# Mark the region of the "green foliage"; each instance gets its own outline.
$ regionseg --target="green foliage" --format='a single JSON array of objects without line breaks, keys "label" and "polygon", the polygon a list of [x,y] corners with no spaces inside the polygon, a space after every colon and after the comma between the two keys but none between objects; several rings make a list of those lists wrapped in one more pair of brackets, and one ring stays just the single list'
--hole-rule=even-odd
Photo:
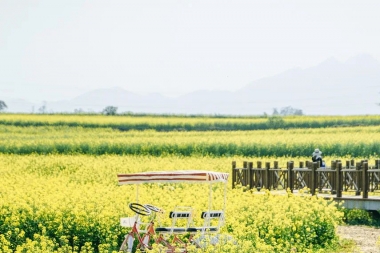
[{"label": "green foliage", "polygon": [[380,127],[333,128],[327,129],[310,129],[243,131],[178,132],[136,131],[120,131],[109,128],[96,128],[92,129],[79,127],[75,128],[66,126],[60,127],[52,126],[30,127],[5,126],[0,129],[0,139],[2,143],[0,147],[0,153],[29,154],[35,153],[40,154],[88,154],[92,155],[113,154],[149,155],[156,156],[171,154],[183,156],[208,155],[217,157],[238,155],[243,156],[287,156],[297,157],[302,156],[309,157],[315,147],[319,147],[326,156],[376,157],[380,152]]},{"label": "green foliage", "polygon": [[273,117],[268,117],[268,121],[267,123],[268,129],[280,129],[285,127],[285,121],[282,117],[276,116],[271,116]]},{"label": "green foliage", "polygon": [[7,106],[5,102],[1,100],[0,101],[0,111],[5,110],[3,109],[7,108]]},{"label": "green foliage", "polygon": [[104,115],[89,114],[85,115],[61,114],[37,114],[33,115],[9,114],[0,114],[0,125],[29,126],[62,126],[92,128],[111,128],[123,131],[138,130],[175,131],[242,131],[257,130],[282,129],[315,128],[338,127],[367,126],[376,126],[380,125],[380,116],[376,115],[364,116],[272,116],[268,117],[262,116],[240,116],[227,116],[217,115],[213,116],[191,115],[150,115],[132,114],[116,115],[115,107],[111,106],[103,111]]},{"label": "green foliage", "polygon": [[378,211],[370,211],[358,209],[343,209],[344,215],[344,219],[343,217],[344,222],[350,225],[361,225],[376,226],[380,226],[380,212]]},{"label": "green foliage", "polygon": [[273,111],[272,115],[275,116],[275,115],[279,116],[279,115],[283,116],[298,115],[303,115],[303,111],[301,109],[297,109],[290,106],[285,107],[281,108],[280,112],[278,112],[277,108],[274,108]]},{"label": "green foliage", "polygon": [[118,108],[114,106],[108,106],[104,108],[102,112],[103,114],[108,115],[115,115],[117,114],[117,110]]}]

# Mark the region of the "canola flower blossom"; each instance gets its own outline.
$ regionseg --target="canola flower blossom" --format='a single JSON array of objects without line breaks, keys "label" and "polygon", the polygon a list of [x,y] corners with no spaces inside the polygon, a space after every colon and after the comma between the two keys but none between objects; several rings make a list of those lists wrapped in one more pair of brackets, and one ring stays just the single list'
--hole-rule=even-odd
[{"label": "canola flower blossom", "polygon": [[[150,156],[104,155],[100,156],[78,155],[24,155],[0,154],[0,175],[2,182],[0,189],[0,252],[117,252],[128,229],[120,226],[120,218],[134,216],[127,204],[136,201],[136,194],[134,186],[118,186],[116,174],[142,171],[177,170],[202,170],[206,169],[230,173],[231,160],[243,161],[244,157],[224,157],[194,156],[188,157],[170,156],[156,157]],[[204,248],[189,247],[188,252],[314,252],[326,252],[337,247],[338,238],[335,232],[336,227],[342,219],[343,214],[333,202],[306,195],[298,196],[292,194],[278,195],[267,192],[259,194],[241,187],[231,189],[232,181],[228,183],[227,198],[226,221],[220,233],[228,238],[232,238],[214,246],[208,245]],[[208,186],[188,184],[148,184],[140,186],[139,202],[152,204],[166,210],[158,221],[164,226],[170,225],[168,214],[174,208],[185,204],[194,208],[194,224],[203,224],[199,214],[208,208]],[[214,209],[222,209],[224,186],[216,184],[212,188],[212,201]],[[161,245],[153,245],[153,249],[146,252],[165,252]],[[280,164],[287,163],[284,157]]]}]

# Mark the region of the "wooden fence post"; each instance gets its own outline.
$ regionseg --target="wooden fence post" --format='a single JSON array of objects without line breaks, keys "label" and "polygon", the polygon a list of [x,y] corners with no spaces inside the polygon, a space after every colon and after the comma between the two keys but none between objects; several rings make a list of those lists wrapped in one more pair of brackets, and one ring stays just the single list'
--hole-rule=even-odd
[{"label": "wooden fence post", "polygon": [[264,187],[269,190],[270,190],[271,187],[270,182],[270,176],[269,172],[270,174],[269,168],[270,170],[270,162],[266,162],[265,167],[265,172],[264,176],[265,174]]},{"label": "wooden fence post", "polygon": [[248,184],[248,163],[247,161],[243,161],[243,179],[242,186],[245,186],[245,188]]},{"label": "wooden fence post", "polygon": [[343,183],[343,179],[342,166],[341,162],[339,162],[335,165],[337,166],[336,171],[336,195],[339,199],[340,198],[342,197]]},{"label": "wooden fence post", "polygon": [[236,180],[236,161],[232,161],[232,186],[233,190],[235,188]]},{"label": "wooden fence post", "polygon": [[315,195],[316,189],[318,185],[318,176],[317,174],[318,162],[313,162],[312,169],[311,181],[311,185],[310,190],[312,195]]},{"label": "wooden fence post", "polygon": [[291,192],[292,193],[293,193],[294,187],[294,174],[293,170],[294,166],[294,162],[293,161],[289,161],[287,164],[288,174],[288,186]]},{"label": "wooden fence post", "polygon": [[368,162],[364,162],[362,168],[362,176],[363,184],[362,182],[363,187],[362,192],[363,190],[363,194],[362,197],[364,198],[368,198],[369,183],[368,166]]},{"label": "wooden fence post", "polygon": [[357,162],[356,165],[356,179],[357,189],[355,193],[356,197],[357,196],[361,195],[362,183],[362,176],[360,175],[363,175],[359,172],[362,168],[362,162]]},{"label": "wooden fence post", "polygon": [[[336,194],[336,188],[337,190],[336,181],[336,174],[337,173],[333,172],[331,174],[331,182],[330,180],[332,188],[331,190],[331,194]],[[336,170],[336,161],[331,161],[331,170]]]},{"label": "wooden fence post", "polygon": [[263,181],[262,175],[262,171],[259,169],[262,169],[262,163],[261,161],[257,161],[257,170],[255,172],[255,184],[258,191],[260,191],[262,187],[262,181],[260,185],[260,180],[259,180],[261,176],[261,180]]},{"label": "wooden fence post", "polygon": [[249,185],[249,189],[252,189],[253,185],[253,162],[249,162],[248,165],[248,169],[247,167],[248,171],[247,176],[248,178],[247,182]]}]

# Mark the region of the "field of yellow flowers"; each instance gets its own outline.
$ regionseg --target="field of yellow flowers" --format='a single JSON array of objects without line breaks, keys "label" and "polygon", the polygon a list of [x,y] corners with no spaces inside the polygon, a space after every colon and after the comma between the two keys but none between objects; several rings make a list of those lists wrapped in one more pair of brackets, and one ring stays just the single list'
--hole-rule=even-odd
[{"label": "field of yellow flowers", "polygon": [[[128,208],[127,204],[136,201],[136,190],[134,185],[118,186],[116,174],[122,172],[192,169],[200,170],[229,171],[231,158],[193,157],[168,156],[164,157],[103,155],[99,156],[77,155],[0,155],[0,175],[2,179],[2,185],[0,189],[0,252],[117,252],[127,230],[119,225],[119,218],[133,216],[133,212]],[[335,228],[342,218],[342,214],[332,203],[313,197],[263,195],[256,195],[242,189],[231,189],[229,183],[227,199],[226,224],[221,231],[233,237],[237,244],[228,244],[210,248],[207,252],[290,252],[294,249],[298,252],[323,252],[336,246],[337,240]],[[195,186],[191,184],[153,184],[139,187],[139,202],[152,204],[163,208],[166,212],[162,219],[162,225],[169,225],[168,213],[176,206],[192,206],[197,214],[208,208],[208,186],[200,184]],[[224,186],[215,184],[213,190],[213,204],[216,209],[222,209]],[[195,223],[201,225],[199,215],[195,215]],[[233,157],[236,161],[241,157]]]},{"label": "field of yellow flowers", "polygon": [[[308,160],[301,154],[311,153],[317,144],[325,152],[339,143],[342,150],[346,145],[361,148],[361,156],[371,158],[374,152],[369,150],[370,145],[376,145],[380,140],[378,136],[379,127],[353,127],[343,128],[243,131],[160,132],[153,130],[124,132],[107,127],[89,127],[62,125],[27,126],[0,124],[0,253],[19,252],[117,252],[128,229],[120,226],[120,218],[134,216],[127,203],[136,202],[136,188],[132,185],[118,185],[117,174],[148,171],[177,170],[205,170],[230,172],[232,161],[242,162],[246,160],[278,161],[283,168],[288,160]],[[335,228],[342,221],[343,213],[333,202],[308,196],[262,194],[256,194],[240,187],[233,189],[230,175],[227,190],[226,222],[221,232],[233,240],[203,249],[191,248],[189,252],[265,252],[333,252],[340,248]],[[139,202],[152,204],[166,210],[158,222],[165,226],[170,225],[169,213],[177,206],[192,206],[195,212],[194,225],[201,225],[200,213],[208,208],[208,184],[148,184],[139,187]],[[224,188],[223,184],[213,184],[212,202],[214,209],[222,209]],[[18,115],[27,122],[29,115]],[[160,252],[160,248],[155,247],[150,252]],[[48,122],[53,115],[44,115]],[[332,160],[337,152],[326,159]],[[146,117],[146,124],[152,119]]]}]

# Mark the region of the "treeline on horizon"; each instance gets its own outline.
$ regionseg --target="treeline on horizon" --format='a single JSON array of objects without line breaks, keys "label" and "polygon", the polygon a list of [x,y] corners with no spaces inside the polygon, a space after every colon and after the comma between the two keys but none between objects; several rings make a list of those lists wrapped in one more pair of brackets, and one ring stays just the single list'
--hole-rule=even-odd
[{"label": "treeline on horizon", "polygon": [[365,126],[375,126],[380,125],[380,115],[346,116],[260,116],[245,116],[223,115],[181,115],[159,114],[128,114],[107,116],[96,114],[8,114],[2,113],[0,116],[0,125],[8,125],[24,127],[35,126],[61,126],[91,128],[110,128],[122,131],[139,130],[151,130],[167,132],[172,131],[239,131],[258,130],[281,129],[310,128],[346,127]]}]

